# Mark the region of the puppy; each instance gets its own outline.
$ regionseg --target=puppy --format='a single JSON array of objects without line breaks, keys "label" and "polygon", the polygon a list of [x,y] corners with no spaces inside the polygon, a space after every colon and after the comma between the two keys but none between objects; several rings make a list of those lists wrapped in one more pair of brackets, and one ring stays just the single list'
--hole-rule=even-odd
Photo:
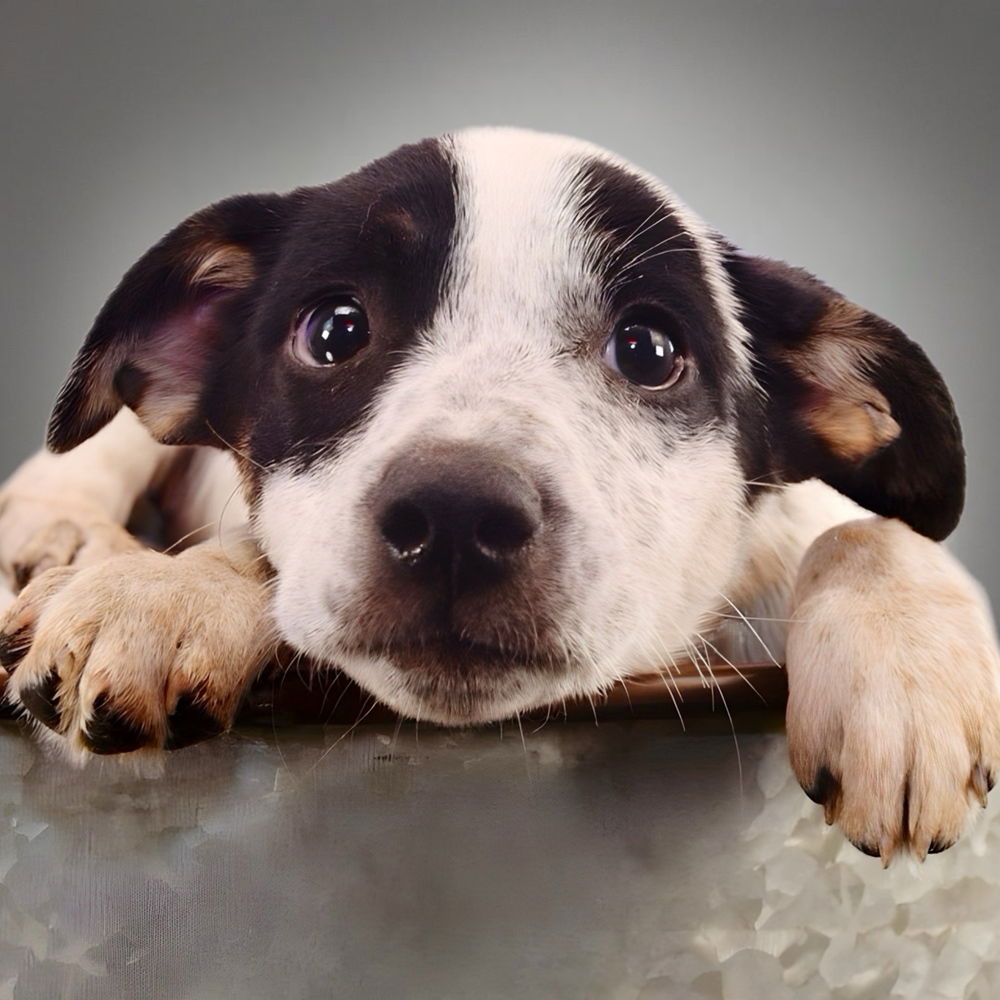
[{"label": "puppy", "polygon": [[[802,785],[859,848],[886,861],[903,849],[920,858],[951,845],[991,785],[1000,757],[998,659],[990,614],[978,587],[938,543],[955,527],[963,503],[964,462],[957,416],[938,372],[901,332],[799,269],[740,253],[651,176],[584,142],[515,130],[482,128],[407,146],[328,186],[225,200],[185,220],[132,266],[101,312],[54,407],[46,452],[29,460],[2,489],[0,568],[22,591],[1,626],[9,699],[74,752],[104,754],[183,746],[223,730],[279,639],[318,664],[335,665],[399,713],[449,726],[482,723],[590,693],[705,650],[732,660],[784,657],[789,679],[788,738],[792,765]],[[170,552],[143,546],[124,526],[142,497],[158,507]]]}]

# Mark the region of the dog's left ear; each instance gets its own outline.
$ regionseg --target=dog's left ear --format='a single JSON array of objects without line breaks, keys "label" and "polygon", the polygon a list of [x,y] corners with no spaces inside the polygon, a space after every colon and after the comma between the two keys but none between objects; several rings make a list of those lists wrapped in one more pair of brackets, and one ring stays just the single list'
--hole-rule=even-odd
[{"label": "dog's left ear", "polygon": [[99,431],[125,405],[132,408],[156,439],[173,444],[215,444],[199,416],[199,405],[211,368],[228,346],[227,340],[239,335],[241,295],[260,277],[273,255],[283,232],[289,203],[286,197],[271,194],[237,196],[208,207],[179,224],[130,268],[99,314],[58,397],[49,423],[47,444],[55,452],[67,451]]},{"label": "dog's left ear", "polygon": [[782,263],[731,252],[725,262],[742,308],[742,322],[752,335],[759,380],[768,394],[767,425],[775,471],[786,482],[818,477],[874,513],[903,520],[920,533],[939,541],[956,526],[964,503],[965,467],[959,422],[945,384],[922,350],[890,323],[852,303],[808,273]]}]

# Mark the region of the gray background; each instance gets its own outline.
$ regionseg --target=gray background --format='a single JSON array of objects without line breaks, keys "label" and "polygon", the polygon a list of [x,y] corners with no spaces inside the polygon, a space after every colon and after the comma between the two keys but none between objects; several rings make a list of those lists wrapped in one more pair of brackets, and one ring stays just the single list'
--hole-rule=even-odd
[{"label": "gray background", "polygon": [[92,0],[86,3],[4,3],[0,47],[3,83],[3,222],[0,238],[0,468],[7,470],[35,447],[55,393],[97,309],[126,267],[165,230],[202,205],[232,193],[328,181],[407,140],[471,124],[518,124],[579,135],[615,150],[665,179],[704,217],[746,248],[807,266],[851,297],[893,320],[925,346],[953,390],[965,426],[971,471],[968,512],[952,543],[962,559],[1000,597],[1000,541],[990,514],[1000,466],[997,447],[997,340],[996,59],[1000,21],[994,5],[824,2],[668,3],[636,0],[479,2],[375,0],[367,3],[144,3]]}]

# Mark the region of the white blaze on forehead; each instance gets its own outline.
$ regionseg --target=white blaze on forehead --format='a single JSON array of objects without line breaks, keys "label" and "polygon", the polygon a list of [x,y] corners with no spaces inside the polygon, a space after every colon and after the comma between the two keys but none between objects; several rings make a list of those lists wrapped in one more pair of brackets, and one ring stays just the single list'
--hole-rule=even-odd
[{"label": "white blaze on forehead", "polygon": [[[498,309],[504,314],[534,318],[562,303],[565,293],[597,296],[595,278],[587,272],[586,234],[579,231],[577,178],[581,156],[597,153],[594,148],[575,140],[512,129],[475,129],[446,139],[458,168],[458,205],[451,278],[442,306],[446,315],[474,311],[479,317]],[[542,328],[533,333],[544,336]]]},{"label": "white blaze on forehead", "polygon": [[739,305],[723,263],[723,250],[715,232],[663,182],[597,146],[578,139],[512,128],[485,128],[465,130],[442,140],[457,161],[459,182],[455,244],[452,262],[452,281],[442,304],[444,311],[474,303],[478,312],[488,305],[501,304],[534,310],[543,302],[559,302],[558,296],[568,292],[592,298],[596,308],[601,299],[596,275],[589,270],[598,234],[583,231],[581,221],[584,193],[580,186],[581,169],[591,159],[603,162],[641,180],[661,201],[697,248],[702,277],[709,290],[741,375],[752,382],[747,332],[739,319]]}]

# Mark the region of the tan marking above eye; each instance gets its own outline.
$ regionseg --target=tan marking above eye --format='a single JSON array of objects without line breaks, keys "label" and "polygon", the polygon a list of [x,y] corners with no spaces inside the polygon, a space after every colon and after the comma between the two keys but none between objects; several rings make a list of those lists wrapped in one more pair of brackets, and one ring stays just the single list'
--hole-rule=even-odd
[{"label": "tan marking above eye", "polygon": [[212,245],[197,247],[192,254],[190,283],[194,285],[219,285],[228,288],[243,288],[251,284],[256,276],[255,260],[251,252],[245,248],[232,244]]}]

